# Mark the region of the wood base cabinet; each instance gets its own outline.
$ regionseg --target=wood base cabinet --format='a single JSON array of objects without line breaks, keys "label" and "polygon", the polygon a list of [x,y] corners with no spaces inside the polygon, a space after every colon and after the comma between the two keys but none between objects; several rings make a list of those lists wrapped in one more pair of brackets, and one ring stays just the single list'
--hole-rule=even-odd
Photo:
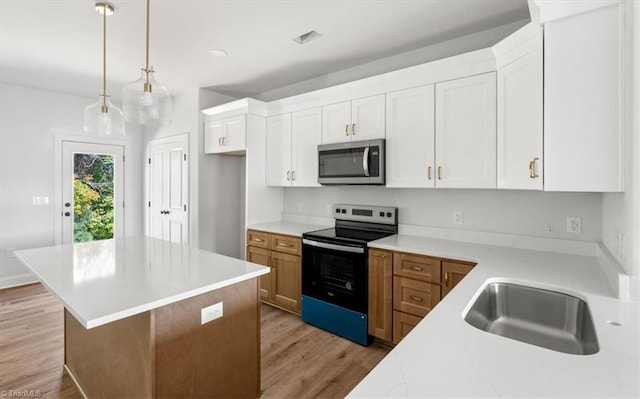
[{"label": "wood base cabinet", "polygon": [[368,333],[376,338],[395,344],[399,343],[439,302],[446,295],[472,270],[474,264],[449,260],[414,254],[382,250],[371,248],[369,252],[368,264],[369,268],[369,304]]},{"label": "wood base cabinet", "polygon": [[301,314],[301,239],[297,237],[275,234],[260,231],[248,230],[246,256],[247,261],[270,267],[270,273],[260,277],[260,299],[265,302],[296,314]]}]

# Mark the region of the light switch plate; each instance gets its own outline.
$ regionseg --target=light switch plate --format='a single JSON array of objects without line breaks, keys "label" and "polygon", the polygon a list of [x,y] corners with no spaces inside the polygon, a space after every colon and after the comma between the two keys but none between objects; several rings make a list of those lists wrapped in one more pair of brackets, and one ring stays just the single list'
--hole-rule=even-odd
[{"label": "light switch plate", "polygon": [[220,302],[205,308],[201,308],[201,326],[223,316],[223,302]]},{"label": "light switch plate", "polygon": [[461,211],[454,211],[452,214],[453,223],[457,225],[462,225],[463,223],[463,212]]}]

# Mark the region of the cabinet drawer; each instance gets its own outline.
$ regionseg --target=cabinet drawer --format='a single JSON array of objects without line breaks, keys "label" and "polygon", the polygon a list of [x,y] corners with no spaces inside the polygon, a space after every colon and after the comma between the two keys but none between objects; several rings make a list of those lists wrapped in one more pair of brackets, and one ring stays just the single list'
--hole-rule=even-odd
[{"label": "cabinet drawer", "polygon": [[423,318],[397,311],[393,311],[393,343],[396,344],[400,342]]},{"label": "cabinet drawer", "polygon": [[394,266],[393,264],[394,275],[406,277],[413,279],[439,284],[441,280],[441,261],[438,259],[417,255],[413,255],[402,253],[394,253]]},{"label": "cabinet drawer", "polygon": [[247,230],[247,245],[261,248],[270,249],[271,239],[270,241],[271,235],[265,232],[252,230]]},{"label": "cabinet drawer", "polygon": [[405,278],[404,277],[394,276],[393,302],[395,310],[405,312],[417,316],[423,317],[440,301],[440,286],[426,282]]},{"label": "cabinet drawer", "polygon": [[297,237],[281,235],[273,234],[272,237],[272,250],[280,252],[285,253],[301,256],[301,239]]}]

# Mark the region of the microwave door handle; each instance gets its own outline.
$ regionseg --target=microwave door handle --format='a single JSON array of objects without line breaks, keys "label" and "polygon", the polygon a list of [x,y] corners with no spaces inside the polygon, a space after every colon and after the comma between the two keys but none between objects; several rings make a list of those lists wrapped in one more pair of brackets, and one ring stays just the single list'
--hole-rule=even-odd
[{"label": "microwave door handle", "polygon": [[369,167],[368,163],[369,153],[370,147],[366,146],[368,147],[365,147],[363,157],[363,164],[364,176],[369,177],[370,175],[369,171]]},{"label": "microwave door handle", "polygon": [[320,248],[329,249],[346,252],[357,253],[364,253],[364,249],[360,247],[353,247],[340,245],[315,241],[308,239],[303,239],[303,244],[309,245]]}]

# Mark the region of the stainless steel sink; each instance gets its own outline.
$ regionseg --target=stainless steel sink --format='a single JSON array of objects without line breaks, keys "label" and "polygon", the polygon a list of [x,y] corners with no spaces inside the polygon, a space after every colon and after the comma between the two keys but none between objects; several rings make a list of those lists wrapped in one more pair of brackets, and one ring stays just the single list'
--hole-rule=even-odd
[{"label": "stainless steel sink", "polygon": [[562,293],[509,283],[489,283],[479,295],[463,319],[472,326],[490,333],[541,347],[565,353],[583,355],[593,354],[600,351],[591,314],[587,303],[579,298]]}]

